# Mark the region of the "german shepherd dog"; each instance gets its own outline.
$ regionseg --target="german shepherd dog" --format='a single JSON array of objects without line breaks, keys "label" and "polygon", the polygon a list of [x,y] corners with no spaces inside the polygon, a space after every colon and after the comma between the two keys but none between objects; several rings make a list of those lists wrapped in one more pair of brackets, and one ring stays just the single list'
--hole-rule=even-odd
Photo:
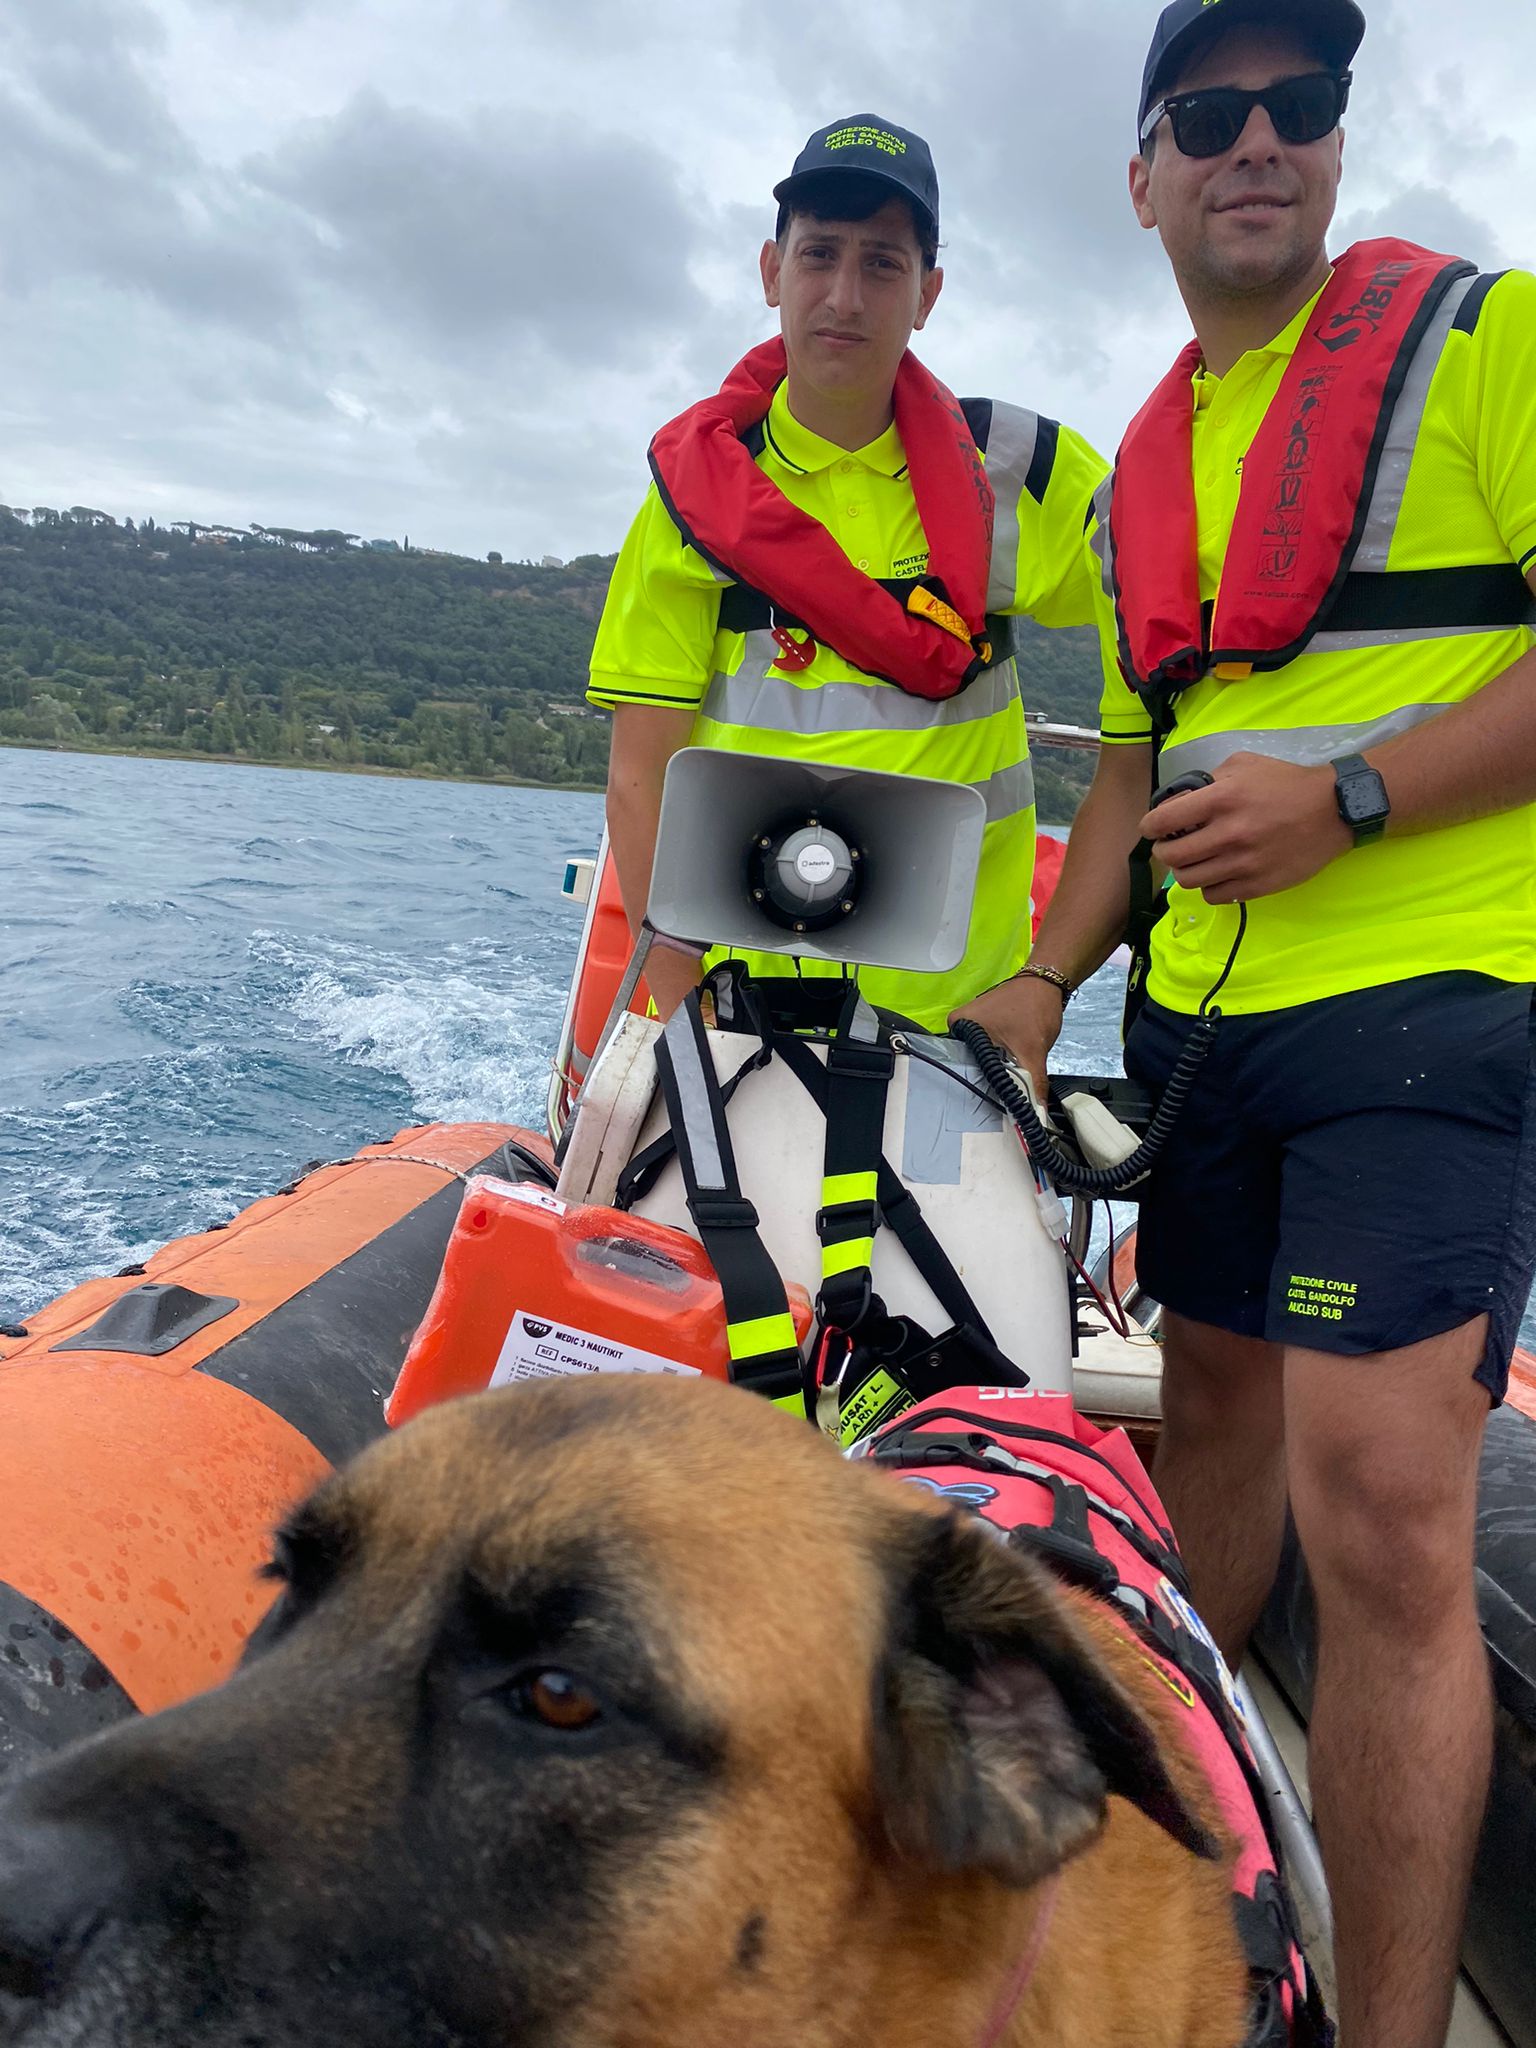
[{"label": "german shepherd dog", "polygon": [[820,1435],[751,1395],[705,1382],[617,1377],[496,1392],[439,1407],[322,1484],[278,1533],[271,1572],[281,1588],[236,1677],[213,1692],[85,1743],[18,1784],[0,1803],[0,2040],[9,2048],[952,2048],[1234,2048],[1244,2030],[1246,1975],[1229,1904],[1230,1856],[1207,1789],[1172,1731],[1166,1692],[1099,1606],[927,1491],[843,1460]]}]

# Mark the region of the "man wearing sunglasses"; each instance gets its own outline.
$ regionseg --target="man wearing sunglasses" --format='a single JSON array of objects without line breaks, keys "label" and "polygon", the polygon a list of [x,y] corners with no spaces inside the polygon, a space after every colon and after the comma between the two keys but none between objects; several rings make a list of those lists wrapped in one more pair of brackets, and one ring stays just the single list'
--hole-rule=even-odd
[{"label": "man wearing sunglasses", "polygon": [[1444,2041],[1469,1873],[1488,1782],[1492,1710],[1471,1567],[1478,1459],[1489,1403],[1501,1397],[1536,1254],[1536,1116],[1530,1030],[1536,960],[1536,282],[1387,240],[1326,254],[1344,153],[1340,126],[1365,21],[1352,0],[1175,0],[1160,16],[1145,70],[1129,187],[1139,222],[1160,235],[1197,336],[1135,419],[1100,504],[1106,670],[1101,761],[1026,978],[1001,985],[969,1009],[1038,1076],[1061,1025],[1062,998],[1037,969],[1077,984],[1109,955],[1139,898],[1146,957],[1132,972],[1142,1006],[1126,1040],[1127,1071],[1161,1087],[1202,1009],[1223,1012],[1212,1050],[1141,1203],[1137,1273],[1165,1310],[1164,1433],[1156,1467],[1207,1621],[1235,1662],[1274,1580],[1289,1497],[1315,1589],[1320,1627],[1310,1770],[1336,1921],[1342,2035],[1349,2048],[1439,2048]]}]

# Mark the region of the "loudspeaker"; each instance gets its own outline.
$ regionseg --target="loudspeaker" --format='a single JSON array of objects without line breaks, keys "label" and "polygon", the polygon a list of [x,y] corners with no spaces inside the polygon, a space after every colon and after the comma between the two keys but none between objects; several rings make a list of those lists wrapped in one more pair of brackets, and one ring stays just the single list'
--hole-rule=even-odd
[{"label": "loudspeaker", "polygon": [[986,815],[985,802],[973,788],[930,779],[690,747],[675,754],[667,767],[647,916],[656,931],[681,939],[842,963],[944,973],[958,965],[965,951]]}]

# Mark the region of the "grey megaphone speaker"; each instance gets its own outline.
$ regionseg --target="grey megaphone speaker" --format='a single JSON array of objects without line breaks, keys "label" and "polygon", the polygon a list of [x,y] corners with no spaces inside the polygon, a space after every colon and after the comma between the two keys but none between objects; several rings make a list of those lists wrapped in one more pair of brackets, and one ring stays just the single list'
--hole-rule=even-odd
[{"label": "grey megaphone speaker", "polygon": [[648,921],[660,933],[689,941],[907,971],[946,972],[959,964],[965,952],[986,814],[984,801],[973,788],[930,779],[689,747],[675,754],[667,767],[648,907]]}]

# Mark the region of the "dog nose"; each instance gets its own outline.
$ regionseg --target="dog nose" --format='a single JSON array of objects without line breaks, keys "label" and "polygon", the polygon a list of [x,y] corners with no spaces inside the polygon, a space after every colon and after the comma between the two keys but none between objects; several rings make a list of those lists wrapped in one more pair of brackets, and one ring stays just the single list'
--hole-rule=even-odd
[{"label": "dog nose", "polygon": [[128,1871],[123,1857],[101,1830],[86,1823],[14,1819],[0,1808],[0,1993],[15,1999],[39,1999],[62,1984],[92,1932],[126,1903],[129,1895]]}]

